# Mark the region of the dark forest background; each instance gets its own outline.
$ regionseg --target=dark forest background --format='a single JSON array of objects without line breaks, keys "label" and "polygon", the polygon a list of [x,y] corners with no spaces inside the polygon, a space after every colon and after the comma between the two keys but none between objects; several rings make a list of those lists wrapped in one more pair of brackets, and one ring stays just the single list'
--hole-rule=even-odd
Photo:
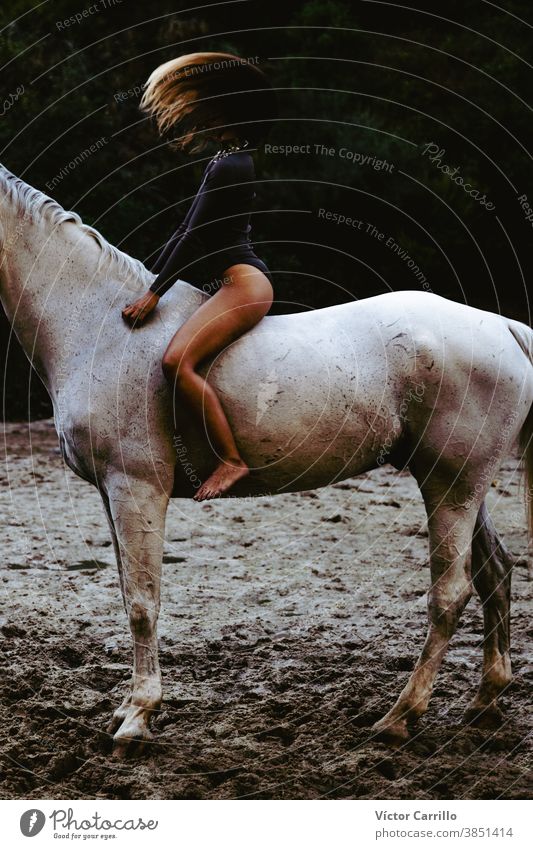
[{"label": "dark forest background", "polygon": [[[393,290],[423,287],[407,260],[411,258],[426,279],[425,287],[443,296],[531,322],[527,287],[532,275],[532,229],[518,200],[524,193],[533,207],[532,123],[531,117],[533,10],[527,0],[494,4],[480,0],[410,1],[411,10],[389,2],[346,2],[342,0],[286,0],[282,3],[230,0],[206,6],[169,0],[145,3],[128,0],[49,0],[33,8],[34,2],[3,0],[0,11],[0,163],[98,228],[114,245],[147,262],[187,212],[184,200],[195,193],[205,162],[175,152],[138,110],[138,88],[158,64],[180,54],[204,50],[226,51],[258,58],[278,90],[281,113],[268,141],[272,145],[309,144],[312,153],[286,156],[258,150],[255,155],[258,179],[253,226],[253,241],[275,276],[277,300],[272,313],[316,308]],[[1,314],[0,331],[4,418],[16,419],[51,416],[51,402]],[[423,153],[430,142],[445,152],[440,159],[487,198],[494,210],[474,200]],[[404,258],[367,231],[328,222],[317,214],[320,208],[362,220],[399,244]],[[358,155],[385,160],[393,167],[381,170],[340,157],[342,147]],[[47,185],[91,144],[99,148],[48,189]],[[60,23],[96,5],[79,23]],[[315,154],[315,144],[335,149],[333,156]]]}]

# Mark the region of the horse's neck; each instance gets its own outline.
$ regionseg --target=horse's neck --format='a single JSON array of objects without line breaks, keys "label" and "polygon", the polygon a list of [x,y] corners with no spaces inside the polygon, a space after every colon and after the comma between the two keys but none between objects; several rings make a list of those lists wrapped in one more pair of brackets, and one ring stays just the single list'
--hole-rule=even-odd
[{"label": "horse's neck", "polygon": [[[84,326],[79,320],[80,305],[82,301],[86,310],[91,302],[96,306],[99,299],[106,296],[108,287],[102,286],[102,276],[97,273],[101,259],[101,250],[98,244],[75,224],[67,222],[55,227],[45,220],[25,221],[23,216],[13,217],[7,233],[3,261],[0,272],[0,292],[4,309],[21,345],[52,395],[58,370],[65,368],[65,358],[68,354],[65,340],[73,335],[83,336]],[[90,323],[90,311],[85,317]],[[139,295],[143,287],[139,281]]]},{"label": "horse's neck", "polygon": [[[154,278],[142,264],[110,246],[96,231],[85,228],[75,214],[66,212],[53,201],[55,217],[42,213],[45,196],[23,183],[26,194],[31,193],[39,209],[35,215],[29,215],[4,193],[4,206],[1,210],[3,249],[0,264],[0,297],[6,314],[24,350],[53,397],[57,384],[72,368],[72,353],[94,348],[95,327],[114,327],[108,320],[111,302],[130,302],[143,293]],[[169,298],[175,327],[198,307],[198,290],[181,280]],[[117,310],[117,322],[122,321]]]}]

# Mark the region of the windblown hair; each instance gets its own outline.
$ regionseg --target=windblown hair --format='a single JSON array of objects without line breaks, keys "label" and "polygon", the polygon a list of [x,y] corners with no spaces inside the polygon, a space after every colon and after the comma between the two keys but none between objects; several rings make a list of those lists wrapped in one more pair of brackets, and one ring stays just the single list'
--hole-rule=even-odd
[{"label": "windblown hair", "polygon": [[173,143],[179,149],[189,152],[197,152],[204,149],[215,130],[221,132],[230,128],[241,143],[246,141],[255,146],[266,137],[278,113],[276,94],[268,78],[252,60],[243,59],[229,53],[205,52],[185,55],[169,61],[157,67],[148,78],[139,108],[155,119],[160,134],[172,129],[178,129],[181,135]]}]

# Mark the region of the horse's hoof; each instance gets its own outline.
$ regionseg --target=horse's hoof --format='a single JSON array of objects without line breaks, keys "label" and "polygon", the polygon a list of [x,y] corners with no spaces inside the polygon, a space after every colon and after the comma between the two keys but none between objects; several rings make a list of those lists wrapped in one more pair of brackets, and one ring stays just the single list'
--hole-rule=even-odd
[{"label": "horse's hoof", "polygon": [[123,710],[117,709],[113,715],[111,720],[106,729],[108,734],[114,735],[115,733],[120,727],[124,721],[127,715],[127,710]]},{"label": "horse's hoof", "polygon": [[143,753],[147,743],[153,742],[153,736],[149,728],[145,711],[142,708],[135,706],[133,714],[130,707],[130,714],[122,723],[116,732],[113,737],[113,756],[119,759],[129,757],[137,757]]},{"label": "horse's hoof", "polygon": [[411,738],[405,721],[395,722],[388,722],[381,720],[372,726],[372,730],[374,734],[374,738],[392,748],[398,748],[405,744]]},{"label": "horse's hoof", "polygon": [[113,744],[112,757],[116,760],[130,760],[140,758],[145,752],[145,740],[123,739]]},{"label": "horse's hoof", "polygon": [[492,730],[501,726],[504,720],[503,713],[496,704],[492,703],[488,705],[473,705],[466,710],[464,716],[464,723],[482,729]]},{"label": "horse's hoof", "polygon": [[153,741],[153,736],[147,727],[134,732],[126,733],[121,730],[116,733],[113,739],[113,749],[112,754],[115,759],[122,760],[129,758],[135,758],[139,757],[145,753],[147,749],[147,745]]}]

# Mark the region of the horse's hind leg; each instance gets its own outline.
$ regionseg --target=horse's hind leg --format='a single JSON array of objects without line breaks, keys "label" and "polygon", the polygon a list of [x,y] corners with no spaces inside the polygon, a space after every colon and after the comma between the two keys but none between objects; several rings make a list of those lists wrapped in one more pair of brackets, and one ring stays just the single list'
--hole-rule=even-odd
[{"label": "horse's hind leg", "polygon": [[512,680],[510,657],[510,598],[511,576],[514,559],[498,535],[486,508],[484,501],[479,511],[474,530],[472,546],[472,575],[474,586],[479,595],[483,605],[484,627],[483,662],[482,680],[478,691],[465,716],[465,721],[483,725],[491,726],[501,721],[501,713],[497,705],[497,699]]},{"label": "horse's hind leg", "polygon": [[[432,487],[429,495],[422,487],[428,517],[431,581],[428,602],[429,629],[422,651],[409,680],[392,709],[372,728],[384,739],[394,744],[407,740],[409,736],[408,723],[414,722],[426,711],[436,675],[462,612],[472,594],[470,571],[472,534],[478,506],[467,507],[449,503],[451,492],[444,487]],[[447,499],[446,503],[439,503],[438,491]]]}]

